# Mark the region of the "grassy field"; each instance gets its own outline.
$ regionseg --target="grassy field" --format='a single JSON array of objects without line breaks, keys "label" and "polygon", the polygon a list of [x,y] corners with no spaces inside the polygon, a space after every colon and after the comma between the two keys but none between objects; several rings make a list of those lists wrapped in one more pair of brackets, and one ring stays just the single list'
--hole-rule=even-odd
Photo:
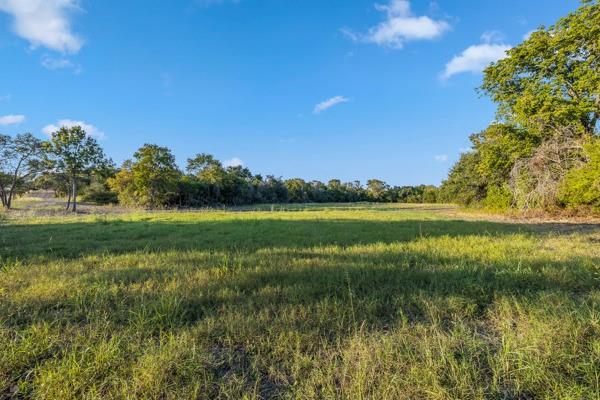
[{"label": "grassy field", "polygon": [[600,232],[595,225],[515,224],[469,219],[459,221],[448,207],[392,205],[327,205],[308,207],[263,207],[232,211],[129,213],[79,216],[10,214],[0,221],[0,398],[81,399],[129,398],[162,399],[600,399]]}]

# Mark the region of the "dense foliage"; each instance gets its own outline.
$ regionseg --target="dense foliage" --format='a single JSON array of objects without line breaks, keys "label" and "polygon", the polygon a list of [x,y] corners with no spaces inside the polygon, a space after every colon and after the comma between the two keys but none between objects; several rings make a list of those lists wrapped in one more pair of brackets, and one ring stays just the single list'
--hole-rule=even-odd
[{"label": "dense foliage", "polygon": [[369,201],[373,202],[434,203],[438,201],[438,188],[428,185],[392,187],[380,180],[370,179],[364,187],[359,181],[345,183],[335,178],[326,183],[295,178],[286,180],[270,175],[265,176],[254,174],[244,166],[225,166],[211,155],[202,153],[188,160],[185,172],[180,170],[170,149],[152,144],[145,144],[133,156],[133,160],[126,160],[118,170],[106,156],[97,141],[87,135],[80,126],[63,128],[52,134],[49,141],[44,142],[27,133],[13,137],[0,135],[0,198],[5,208],[10,208],[12,197],[32,189],[52,189],[57,196],[67,196],[67,208],[76,211],[78,194],[84,201],[100,204],[120,203],[125,206],[136,206],[150,208],[189,208],[222,205],[242,205],[264,203],[325,203]]},{"label": "dense foliage", "polygon": [[441,198],[467,205],[481,205],[493,208],[517,207],[523,209],[539,208],[550,209],[561,207],[594,207],[600,210],[599,198],[600,186],[600,164],[597,160],[600,141],[598,124],[600,116],[600,5],[597,1],[585,0],[580,8],[548,28],[540,28],[521,44],[508,51],[507,57],[486,68],[481,91],[498,104],[498,117],[496,122],[482,132],[471,136],[472,150],[462,155],[443,184]]},{"label": "dense foliage", "polygon": [[68,195],[67,210],[71,209],[74,213],[77,208],[78,185],[81,179],[97,171],[107,167],[111,162],[105,158],[103,151],[95,139],[87,135],[79,125],[71,128],[63,127],[52,134],[49,142],[44,143],[47,168],[47,172],[51,173],[65,181]]},{"label": "dense foliage", "polygon": [[29,184],[34,176],[42,170],[41,157],[43,153],[42,142],[30,134],[23,134],[12,137],[0,134],[0,201],[3,207],[7,209],[11,208],[13,197],[24,192],[30,188]]},{"label": "dense foliage", "polygon": [[174,157],[168,149],[154,145],[145,145],[135,153],[133,161],[127,160],[113,178],[109,178],[107,182],[110,190],[117,194],[121,204],[156,208],[161,207],[198,207],[218,205],[239,205],[263,203],[352,202],[361,201],[417,203],[437,201],[437,187],[423,185],[419,186],[391,187],[382,181],[374,179],[368,181],[365,188],[358,181],[346,183],[333,179],[326,183],[315,181],[308,182],[299,178],[285,180],[269,175],[265,177],[251,172],[248,168],[241,166],[225,166],[211,155],[202,153],[188,160],[185,173],[178,170]]}]

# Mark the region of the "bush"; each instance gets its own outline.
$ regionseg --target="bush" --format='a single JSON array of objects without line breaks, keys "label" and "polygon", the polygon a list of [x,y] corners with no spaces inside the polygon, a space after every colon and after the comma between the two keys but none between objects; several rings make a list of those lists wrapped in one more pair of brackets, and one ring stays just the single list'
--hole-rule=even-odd
[{"label": "bush", "polygon": [[506,210],[510,208],[513,204],[513,198],[512,194],[508,185],[499,186],[493,186],[488,188],[486,197],[483,201],[483,206],[489,209],[494,210]]},{"label": "bush", "polygon": [[565,205],[570,207],[585,206],[590,206],[600,210],[600,140],[596,139],[587,143],[584,147],[584,154],[587,160],[583,165],[568,172],[562,182],[559,193],[559,200]]},{"label": "bush", "polygon": [[84,190],[81,197],[82,201],[87,202],[93,203],[101,205],[113,204],[117,204],[119,201],[118,194],[108,189],[106,185],[96,180],[92,180],[92,181]]},{"label": "bush", "polygon": [[87,192],[82,196],[82,201],[87,202],[93,203],[101,205],[113,204],[117,204],[119,201],[118,195],[116,193],[109,190],[91,190]]}]

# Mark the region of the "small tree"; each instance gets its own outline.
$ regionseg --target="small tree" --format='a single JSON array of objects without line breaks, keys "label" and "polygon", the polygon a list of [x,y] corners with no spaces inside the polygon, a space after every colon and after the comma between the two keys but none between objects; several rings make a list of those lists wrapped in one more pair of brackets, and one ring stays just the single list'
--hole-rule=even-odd
[{"label": "small tree", "polygon": [[75,212],[77,211],[77,196],[78,182],[84,175],[88,174],[97,169],[104,168],[110,161],[105,158],[104,153],[102,149],[94,138],[88,136],[84,130],[79,126],[75,126],[70,128],[64,127],[53,133],[50,141],[47,146],[49,158],[48,163],[50,167],[55,173],[64,174],[69,184],[69,194],[66,209]]},{"label": "small tree", "polygon": [[181,174],[176,165],[174,156],[168,148],[146,143],[134,155],[134,161],[129,160],[125,162],[117,174],[113,177],[108,179],[108,186],[118,194],[120,202],[125,205],[136,205],[150,207],[162,207],[174,201],[178,194]]},{"label": "small tree", "polygon": [[383,181],[376,179],[371,179],[367,181],[367,192],[370,200],[378,202],[385,201],[385,197],[390,187]]},{"label": "small tree", "polygon": [[194,158],[188,159],[186,171],[196,179],[208,185],[210,193],[210,203],[227,203],[226,194],[227,176],[227,172],[220,161],[216,159],[211,154],[199,153]]},{"label": "small tree", "polygon": [[177,185],[180,173],[176,165],[174,157],[169,149],[152,144],[144,144],[134,155],[135,160],[131,169],[135,188],[135,192],[140,201],[141,205],[153,207],[160,207],[166,205],[170,199],[174,198],[177,192]]},{"label": "small tree", "polygon": [[4,208],[9,209],[11,208],[13,197],[21,190],[25,190],[27,181],[33,178],[41,169],[41,159],[43,152],[43,142],[29,133],[24,134],[20,134],[13,138],[5,135],[0,135],[0,200]]}]

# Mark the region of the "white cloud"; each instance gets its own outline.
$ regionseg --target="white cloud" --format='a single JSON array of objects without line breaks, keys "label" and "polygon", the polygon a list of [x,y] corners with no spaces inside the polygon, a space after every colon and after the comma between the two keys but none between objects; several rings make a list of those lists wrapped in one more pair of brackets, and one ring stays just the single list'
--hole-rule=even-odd
[{"label": "white cloud", "polygon": [[495,43],[501,42],[505,40],[505,36],[502,32],[495,30],[485,31],[481,36],[481,40],[485,43]]},{"label": "white cloud", "polygon": [[0,116],[0,125],[3,126],[12,125],[22,123],[26,119],[24,115],[14,115],[10,115]]},{"label": "white cloud", "polygon": [[46,55],[41,58],[41,65],[45,68],[50,70],[65,69],[73,69],[76,74],[81,73],[81,66],[72,62],[68,59],[63,57],[59,58],[55,58]]},{"label": "white cloud", "polygon": [[76,121],[68,119],[59,120],[56,124],[50,124],[46,126],[42,129],[42,132],[47,135],[50,136],[61,128],[64,127],[70,128],[76,126],[80,126],[86,132],[88,136],[101,140],[106,138],[105,134],[101,131],[95,126],[87,123],[83,121]]},{"label": "white cloud", "polygon": [[238,157],[234,157],[234,158],[227,160],[224,163],[225,167],[233,167],[244,166],[244,162],[239,158]]},{"label": "white cloud", "polygon": [[0,0],[0,10],[13,16],[13,29],[16,34],[29,42],[34,49],[41,46],[57,51],[75,53],[79,51],[83,44],[83,40],[71,31],[70,16],[71,12],[78,9],[78,0]]},{"label": "white cloud", "polygon": [[437,155],[434,157],[437,162],[446,162],[448,159],[448,155],[444,154],[440,155]]},{"label": "white cloud", "polygon": [[479,73],[492,63],[502,59],[507,56],[506,52],[511,49],[511,46],[503,43],[492,43],[488,41],[498,39],[488,33],[484,33],[482,36],[483,43],[471,46],[466,49],[459,55],[453,57],[453,59],[446,64],[445,69],[441,76],[442,79],[448,79],[454,75],[466,72]]},{"label": "white cloud", "polygon": [[365,34],[357,34],[347,30],[341,30],[344,34],[354,41],[359,41],[376,44],[381,46],[399,49],[402,48],[405,42],[413,40],[430,40],[439,37],[450,29],[448,22],[441,20],[435,20],[427,16],[416,16],[412,14],[409,0],[392,0],[386,5],[376,4],[375,8],[379,11],[386,14],[386,19],[378,25],[373,27]]},{"label": "white cloud", "polygon": [[324,111],[338,104],[343,103],[350,101],[351,100],[343,96],[336,96],[317,104],[314,108],[313,113],[315,114],[319,114]]}]

